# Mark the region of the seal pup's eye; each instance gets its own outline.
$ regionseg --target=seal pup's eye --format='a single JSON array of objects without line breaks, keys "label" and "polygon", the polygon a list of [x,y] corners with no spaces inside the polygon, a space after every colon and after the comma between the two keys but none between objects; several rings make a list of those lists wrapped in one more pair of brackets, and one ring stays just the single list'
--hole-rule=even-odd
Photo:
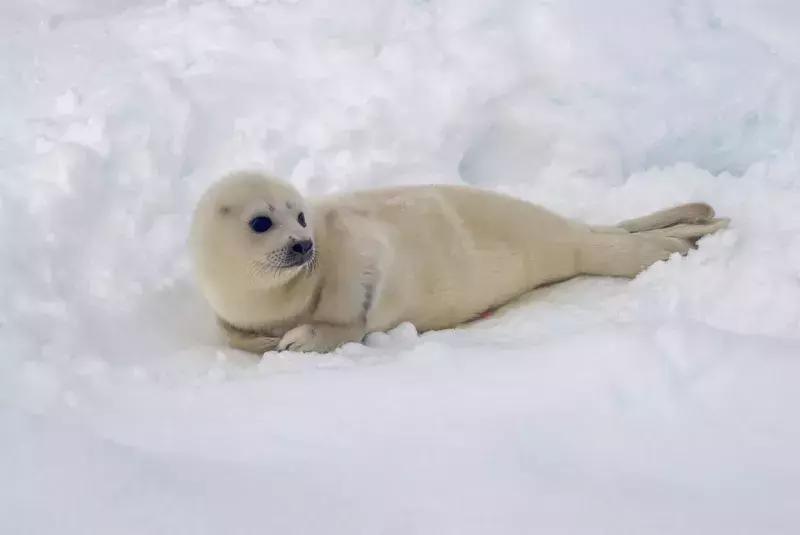
[{"label": "seal pup's eye", "polygon": [[306,227],[306,222],[305,217],[303,212],[300,212],[297,219],[298,223],[303,227]]},{"label": "seal pup's eye", "polygon": [[271,228],[273,224],[271,218],[264,216],[258,216],[253,218],[249,221],[249,225],[252,230],[256,233],[263,233],[267,231]]}]

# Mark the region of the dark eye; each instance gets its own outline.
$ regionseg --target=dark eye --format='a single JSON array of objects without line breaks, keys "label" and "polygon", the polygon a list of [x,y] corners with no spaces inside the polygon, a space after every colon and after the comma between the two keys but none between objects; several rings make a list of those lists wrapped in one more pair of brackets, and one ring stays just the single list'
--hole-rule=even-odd
[{"label": "dark eye", "polygon": [[304,213],[301,212],[298,216],[297,221],[298,219],[298,223],[303,227],[306,227],[306,222],[305,218]]},{"label": "dark eye", "polygon": [[250,228],[256,233],[263,233],[269,230],[273,225],[272,221],[269,217],[263,216],[257,216],[250,220],[249,223]]}]

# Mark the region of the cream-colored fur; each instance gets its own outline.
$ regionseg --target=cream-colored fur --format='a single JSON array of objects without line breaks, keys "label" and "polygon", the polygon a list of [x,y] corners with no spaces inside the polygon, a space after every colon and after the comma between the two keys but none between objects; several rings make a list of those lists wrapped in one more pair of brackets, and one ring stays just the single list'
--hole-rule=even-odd
[{"label": "cream-colored fur", "polygon": [[[474,188],[454,186],[417,186],[379,189],[307,199],[289,184],[257,173],[234,173],[211,187],[198,205],[192,226],[191,240],[198,283],[229,337],[230,346],[257,353],[273,350],[330,351],[348,342],[359,342],[368,332],[385,331],[407,320],[421,332],[455,327],[543,285],[585,275],[631,277],[674,253],[687,254],[697,239],[727,226],[727,219],[714,219],[714,210],[705,203],[682,204],[610,227],[590,226],[513,197]],[[314,239],[314,257],[301,266],[275,267],[288,245],[307,238]],[[256,215],[269,215],[275,224],[269,231],[256,235],[247,224]],[[306,216],[307,228],[297,222],[300,211]]]}]

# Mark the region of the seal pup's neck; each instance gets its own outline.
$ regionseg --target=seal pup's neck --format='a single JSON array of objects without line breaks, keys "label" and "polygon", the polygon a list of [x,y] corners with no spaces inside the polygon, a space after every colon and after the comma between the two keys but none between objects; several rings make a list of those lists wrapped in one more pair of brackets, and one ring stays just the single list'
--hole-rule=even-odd
[{"label": "seal pup's neck", "polygon": [[322,282],[314,262],[301,269],[291,278],[274,287],[254,288],[251,284],[231,282],[222,293],[212,298],[217,315],[225,321],[238,328],[243,329],[269,332],[296,324],[297,320],[311,314],[319,298]]}]

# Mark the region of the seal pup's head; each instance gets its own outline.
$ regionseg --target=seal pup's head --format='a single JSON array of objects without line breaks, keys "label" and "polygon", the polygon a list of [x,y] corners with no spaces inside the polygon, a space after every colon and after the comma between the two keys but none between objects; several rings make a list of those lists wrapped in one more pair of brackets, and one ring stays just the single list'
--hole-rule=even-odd
[{"label": "seal pup's head", "polygon": [[210,187],[199,201],[193,217],[190,240],[193,251],[195,267],[200,279],[213,286],[222,284],[247,289],[256,288],[266,290],[284,285],[290,280],[313,270],[316,257],[312,219],[303,196],[290,184],[257,172],[237,172],[224,177]]}]

